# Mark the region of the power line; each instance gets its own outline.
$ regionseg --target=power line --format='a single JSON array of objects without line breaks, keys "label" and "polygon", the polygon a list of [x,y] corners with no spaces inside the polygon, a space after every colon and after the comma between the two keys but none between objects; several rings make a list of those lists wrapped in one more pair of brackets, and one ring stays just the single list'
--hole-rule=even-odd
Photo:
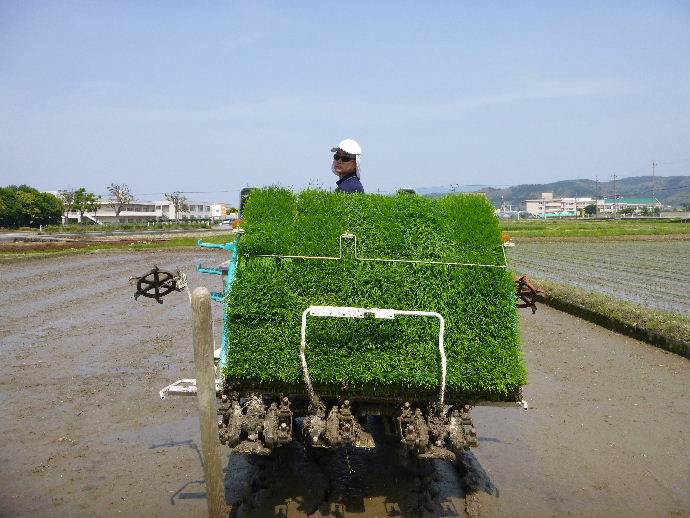
[{"label": "power line", "polygon": [[[206,194],[223,193],[240,192],[242,189],[233,189],[231,190],[226,190],[204,191],[175,191],[183,194]],[[138,196],[159,195],[164,195],[167,193],[161,192],[156,193],[139,193]]]},{"label": "power line", "polygon": [[685,189],[690,189],[690,185],[684,185],[682,186],[670,187],[659,189],[657,189],[657,192],[668,191],[678,190]]},{"label": "power line", "polygon": [[659,163],[656,165],[671,165],[688,162],[690,160],[686,158],[687,159],[677,159],[669,161]]}]

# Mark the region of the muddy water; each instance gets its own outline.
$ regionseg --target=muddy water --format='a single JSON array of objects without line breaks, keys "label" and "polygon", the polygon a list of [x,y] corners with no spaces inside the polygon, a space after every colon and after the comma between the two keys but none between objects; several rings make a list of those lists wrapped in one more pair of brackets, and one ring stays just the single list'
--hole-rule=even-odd
[{"label": "muddy water", "polygon": [[[442,462],[417,463],[393,443],[374,449],[316,455],[294,445],[261,460],[226,456],[226,495],[235,516],[689,516],[688,401],[690,374],[689,361],[544,307],[536,315],[522,314],[524,349],[531,380],[524,392],[530,409],[482,407],[473,410],[481,444],[457,466]],[[193,286],[203,283],[219,289],[219,278],[194,274],[193,264],[223,259],[221,252],[169,251],[160,252],[108,253],[40,259],[22,264],[0,264],[0,278],[4,291],[0,311],[0,516],[205,516],[205,497],[194,399],[186,398],[157,399],[159,388],[193,372],[188,300],[184,294],[171,294],[162,306],[152,301],[134,301],[127,277],[144,273],[155,263],[164,269],[185,268]],[[220,311],[216,310],[216,326],[220,326]]]}]

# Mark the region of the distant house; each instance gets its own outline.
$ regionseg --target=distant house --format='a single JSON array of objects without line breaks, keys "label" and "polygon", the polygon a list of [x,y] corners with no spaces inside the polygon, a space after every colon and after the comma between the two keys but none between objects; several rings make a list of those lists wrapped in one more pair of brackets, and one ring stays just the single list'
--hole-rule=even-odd
[{"label": "distant house", "polygon": [[641,212],[645,210],[652,210],[656,208],[662,209],[662,204],[655,198],[619,198],[605,198],[601,200],[597,200],[597,208],[599,213],[610,213],[619,212],[625,209],[632,209],[636,212]]},{"label": "distant house", "polygon": [[[187,210],[175,213],[174,205],[167,200],[157,201],[133,201],[126,205],[116,216],[116,201],[107,198],[99,200],[99,205],[96,213],[86,212],[82,216],[80,212],[73,210],[63,217],[68,222],[90,222],[98,224],[111,223],[136,223],[175,220],[192,220],[221,219],[222,207],[228,208],[226,204],[211,204],[207,202],[187,201]],[[60,195],[53,190],[52,194]],[[215,218],[214,214],[219,214]]]},{"label": "distant house", "polygon": [[526,211],[538,217],[566,217],[579,215],[586,206],[596,204],[598,213],[619,213],[623,210],[631,209],[635,212],[641,212],[657,208],[662,209],[662,204],[655,198],[607,198],[596,200],[589,197],[570,197],[554,198],[552,193],[542,193],[542,197],[538,199],[525,200]]},{"label": "distant house", "polygon": [[554,198],[552,193],[542,193],[541,198],[537,199],[525,200],[526,211],[534,215],[544,217],[562,217],[575,216],[588,205],[596,202],[590,197],[570,197]]}]

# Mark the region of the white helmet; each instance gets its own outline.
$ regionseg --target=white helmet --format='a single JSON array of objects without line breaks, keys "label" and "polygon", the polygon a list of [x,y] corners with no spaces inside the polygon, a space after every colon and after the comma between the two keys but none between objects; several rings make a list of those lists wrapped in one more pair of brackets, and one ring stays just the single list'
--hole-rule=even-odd
[{"label": "white helmet", "polygon": [[[362,150],[360,145],[353,139],[343,139],[336,147],[331,148],[331,152],[335,152],[341,150],[348,154],[355,155],[356,163],[356,174],[358,178],[360,178],[361,172],[361,158]],[[333,169],[334,174],[337,174],[334,168]]]}]

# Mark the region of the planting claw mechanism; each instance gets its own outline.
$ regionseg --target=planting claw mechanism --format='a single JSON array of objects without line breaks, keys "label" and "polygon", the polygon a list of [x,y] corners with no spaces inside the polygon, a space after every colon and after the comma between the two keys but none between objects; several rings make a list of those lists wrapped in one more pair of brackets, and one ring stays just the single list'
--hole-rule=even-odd
[{"label": "planting claw mechanism", "polygon": [[140,296],[148,298],[154,298],[158,303],[163,304],[162,298],[173,291],[180,292],[187,288],[187,282],[185,274],[177,270],[175,275],[169,272],[161,270],[155,264],[151,271],[139,277],[131,277],[129,282],[135,282],[137,289],[134,296],[135,300]]},{"label": "planting claw mechanism", "polygon": [[516,280],[516,295],[524,302],[515,305],[519,308],[524,308],[531,307],[533,315],[537,309],[536,305],[537,295],[543,291],[532,286],[528,279],[527,275],[524,275]]}]

